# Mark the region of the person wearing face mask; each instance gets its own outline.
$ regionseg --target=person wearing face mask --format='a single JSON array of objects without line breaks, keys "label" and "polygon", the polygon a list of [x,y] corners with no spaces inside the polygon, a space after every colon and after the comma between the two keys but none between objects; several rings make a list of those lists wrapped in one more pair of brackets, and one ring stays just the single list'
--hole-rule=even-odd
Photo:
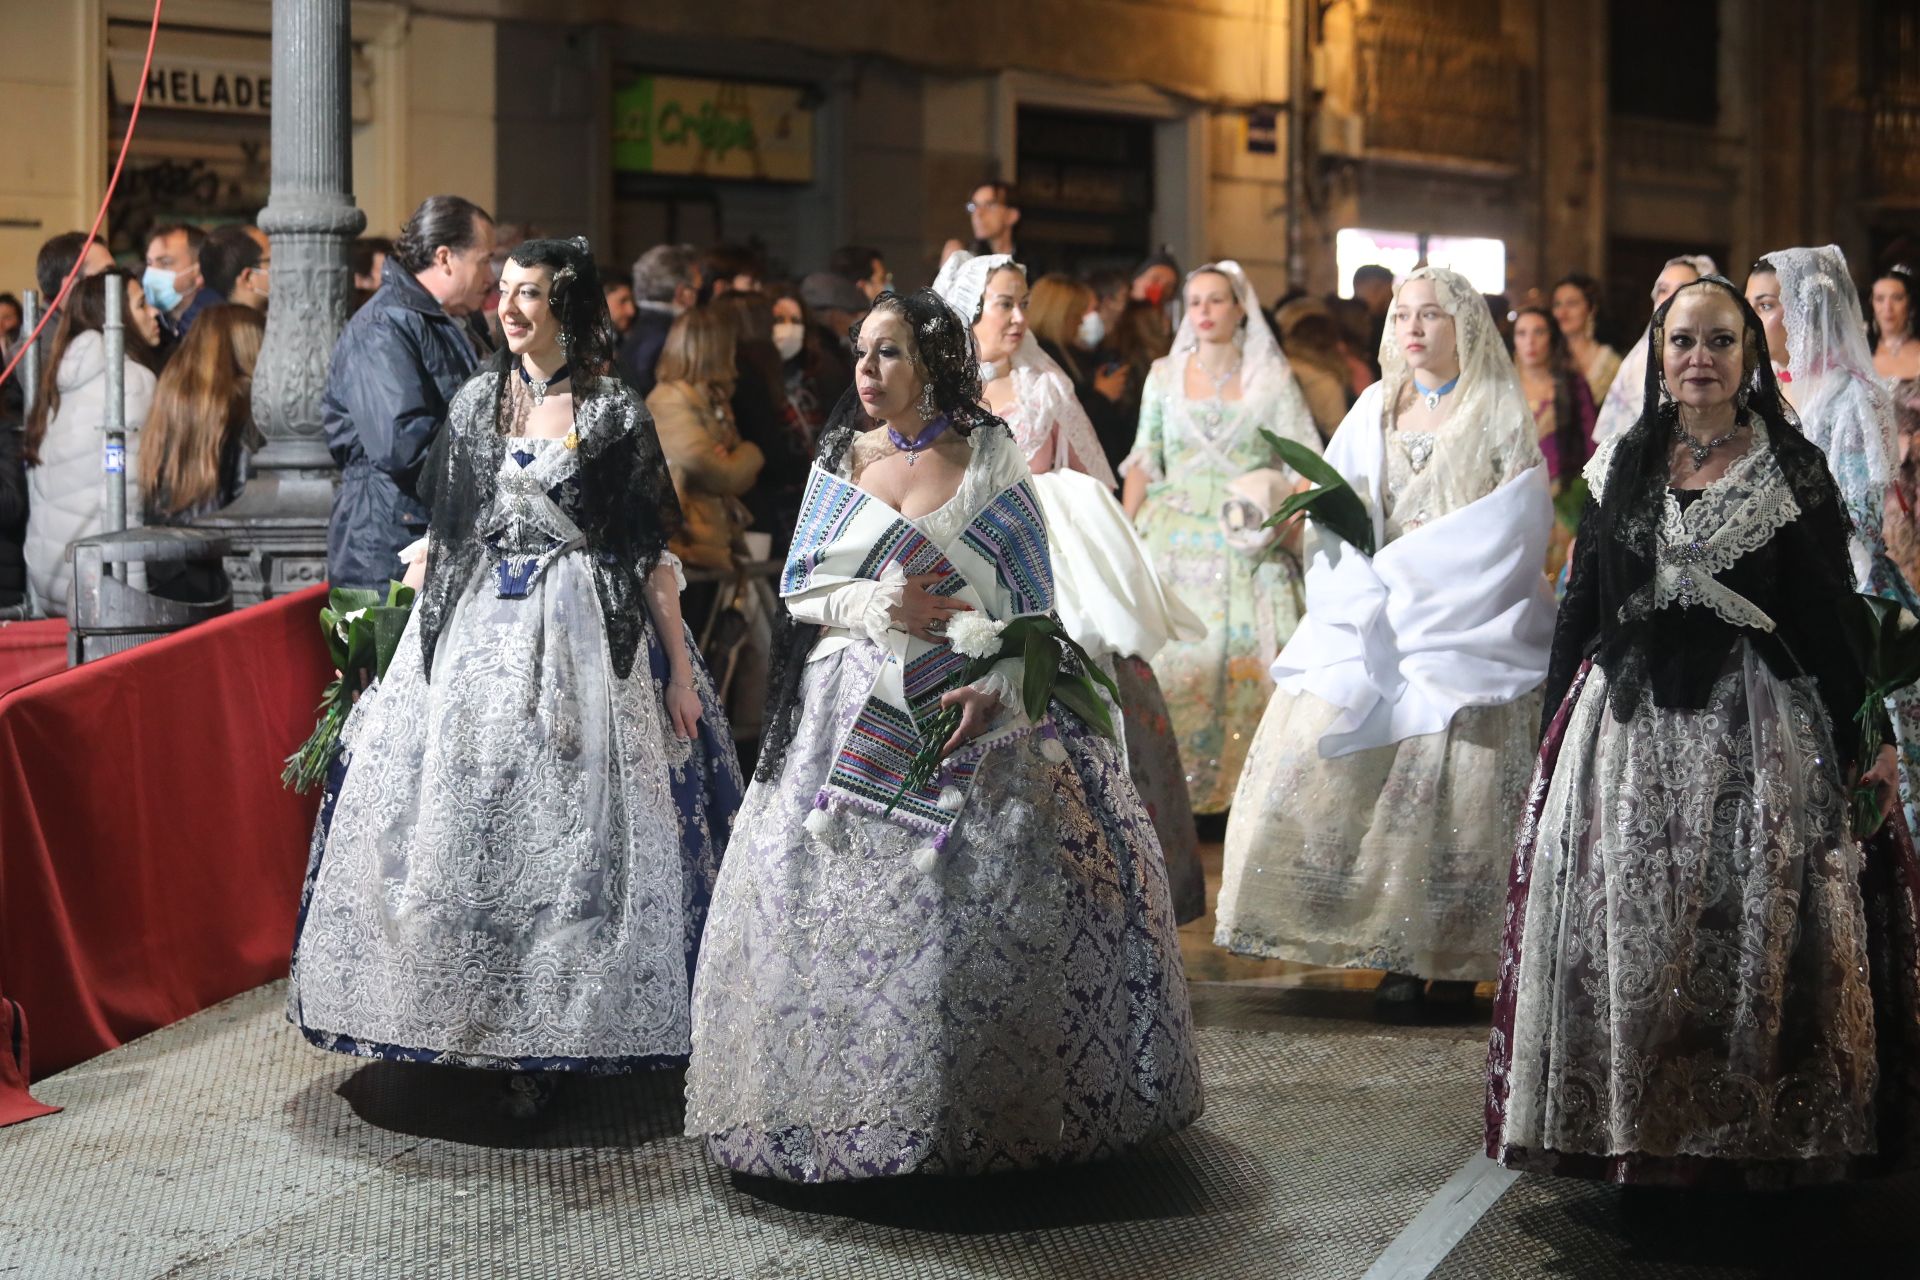
[{"label": "person wearing face mask", "polygon": [[781,360],[787,395],[803,431],[809,456],[832,408],[852,385],[852,367],[838,338],[815,320],[798,287],[782,284],[773,289],[774,341]]},{"label": "person wearing face mask", "polygon": [[[1009,429],[981,403],[982,376],[969,327],[934,292],[883,293],[856,330],[857,382],[825,430],[780,588],[785,608],[766,739],[721,872],[695,978],[685,1129],[725,1168],[798,1183],[973,1173],[1095,1160],[1188,1125],[1202,1110],[1189,1000],[1161,853],[1117,743],[1092,731],[1054,698],[1035,722],[1024,713],[1022,658],[1003,659],[969,683],[963,654],[992,654],[991,624],[1051,611],[1058,579],[1029,469]],[[910,761],[930,747],[946,760],[922,785]]]},{"label": "person wearing face mask", "polygon": [[1306,616],[1270,671],[1278,686],[1253,738],[1228,825],[1215,942],[1237,952],[1310,964],[1386,970],[1375,999],[1389,1003],[1471,999],[1474,982],[1496,977],[1508,863],[1535,745],[1555,607],[1542,572],[1553,518],[1546,465],[1514,366],[1480,292],[1452,270],[1421,267],[1396,290],[1381,351],[1383,379],[1361,397],[1333,437],[1326,456],[1364,502],[1377,550],[1369,556],[1314,525],[1307,535]]},{"label": "person wearing face mask", "polygon": [[1894,752],[1856,759],[1865,670],[1834,618],[1856,606],[1845,499],[1819,447],[1801,433],[1769,365],[1763,321],[1727,279],[1709,275],[1681,287],[1654,313],[1639,422],[1600,447],[1585,469],[1590,492],[1569,588],[1554,630],[1537,769],[1517,828],[1488,1058],[1485,1152],[1512,1168],[1638,1185],[1778,1189],[1888,1171],[1912,1160],[1920,1105],[1914,1057],[1920,1034],[1913,955],[1920,874],[1900,815],[1863,842],[1850,831],[1849,794],[1857,779],[1873,785],[1883,814],[1895,806]]},{"label": "person wearing face mask", "polygon": [[1220,816],[1229,808],[1250,738],[1272,691],[1267,669],[1292,634],[1301,612],[1300,566],[1291,543],[1261,525],[1296,482],[1262,434],[1267,431],[1319,451],[1319,438],[1288,362],[1268,328],[1252,286],[1237,263],[1225,261],[1198,268],[1185,282],[1185,313],[1170,355],[1155,362],[1145,382],[1136,441],[1123,465],[1124,503],[1163,578],[1208,628],[1201,639],[1168,642],[1153,659],[1152,668],[1165,694],[1195,814]]},{"label": "person wearing face mask", "polygon": [[419,537],[428,522],[428,496],[418,488],[422,466],[445,421],[451,399],[486,353],[466,322],[487,303],[493,288],[493,221],[485,211],[459,196],[434,196],[422,203],[405,225],[375,296],[349,319],[332,353],[320,410],[328,447],[342,471],[330,519],[328,569],[331,584],[382,590],[399,568],[399,551]]},{"label": "person wearing face mask", "polygon": [[200,309],[225,302],[225,298],[203,290],[199,258],[208,234],[199,227],[185,223],[162,225],[149,234],[142,284],[150,302],[159,315],[165,344],[169,351],[182,338]]},{"label": "person wearing face mask", "polygon": [[[1645,332],[1623,356],[1620,366],[1600,404],[1593,432],[1596,444],[1623,432],[1637,420],[1641,411],[1641,400],[1647,361]],[[1656,309],[1678,288],[1703,276],[1719,272],[1714,260],[1706,254],[1679,255],[1666,262],[1653,285],[1651,296]]]},{"label": "person wearing face mask", "polygon": [[1162,584],[1141,541],[1112,494],[1115,482],[1102,448],[1063,371],[1040,347],[1027,325],[1027,284],[1021,266],[1001,254],[977,258],[960,250],[944,263],[934,289],[970,327],[980,355],[985,405],[1007,424],[1033,472],[1056,576],[1056,611],[1070,636],[1115,676],[1131,775],[1156,824],[1180,923],[1205,913],[1205,891],[1192,815],[1163,696],[1148,661],[1171,640],[1194,641],[1205,635],[1205,625]]},{"label": "person wearing face mask", "polygon": [[1129,450],[1138,416],[1137,399],[1128,404],[1128,367],[1104,347],[1108,337],[1104,310],[1094,290],[1069,276],[1053,272],[1034,283],[1026,311],[1028,327],[1040,350],[1060,367],[1071,382],[1077,399],[1100,441],[1109,467],[1117,466]]},{"label": "person wearing face mask", "polygon": [[[614,333],[586,240],[524,240],[501,266],[499,314],[505,343],[458,392],[429,462],[433,523],[408,577],[421,591],[386,676],[359,700],[316,830],[295,946],[288,1014],[313,1045],[344,1054],[498,1072],[511,1115],[536,1114],[562,1077],[677,1066],[690,1051],[689,982],[706,907],[743,788],[730,730],[680,612],[681,569],[667,547],[681,516],[660,444],[643,405],[613,372]],[[413,250],[404,234],[395,254],[404,265]]]}]

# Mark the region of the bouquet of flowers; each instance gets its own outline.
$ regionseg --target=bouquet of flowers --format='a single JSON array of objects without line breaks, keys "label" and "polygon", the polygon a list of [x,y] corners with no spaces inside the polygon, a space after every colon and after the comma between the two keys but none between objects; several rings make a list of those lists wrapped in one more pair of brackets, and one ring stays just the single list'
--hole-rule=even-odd
[{"label": "bouquet of flowers", "polygon": [[[968,660],[959,681],[964,686],[982,678],[1003,658],[1022,658],[1021,702],[1028,719],[1037,722],[1045,716],[1049,702],[1056,698],[1091,728],[1110,739],[1118,736],[1100,689],[1118,700],[1118,688],[1085,650],[1067,635],[1059,622],[1049,615],[1025,615],[1003,623],[971,611],[951,618],[946,636],[953,649]],[[888,813],[910,792],[927,786],[941,765],[941,749],[957,728],[962,715],[960,707],[941,707],[923,728],[923,747],[910,766],[902,786],[888,806]]]},{"label": "bouquet of flowers", "polygon": [[326,688],[318,708],[318,720],[311,736],[285,761],[282,784],[303,795],[322,783],[333,759],[356,692],[386,673],[406,625],[416,592],[396,581],[390,581],[384,600],[379,592],[366,589],[333,588],[318,617],[336,670],[335,678]]},{"label": "bouquet of flowers", "polygon": [[[1920,680],[1920,628],[1913,613],[1894,600],[1863,594],[1857,597],[1858,608],[1846,613],[1847,633],[1866,677],[1861,706],[1854,715],[1860,738],[1857,758],[1861,768],[1869,768],[1886,742],[1881,731],[1887,698]],[[1857,784],[1851,794],[1852,830],[1856,838],[1864,839],[1876,833],[1884,821],[1876,788]]]},{"label": "bouquet of flowers", "polygon": [[1260,432],[1284,464],[1316,486],[1288,497],[1266,522],[1268,527],[1280,526],[1303,512],[1317,525],[1369,557],[1376,551],[1372,519],[1363,501],[1336,469],[1311,449],[1299,443],[1278,436],[1264,429]]}]

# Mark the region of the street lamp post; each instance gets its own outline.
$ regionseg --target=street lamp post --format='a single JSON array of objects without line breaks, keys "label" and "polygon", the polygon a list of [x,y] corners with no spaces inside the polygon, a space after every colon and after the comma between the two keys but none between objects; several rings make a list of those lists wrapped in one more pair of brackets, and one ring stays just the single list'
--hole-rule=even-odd
[{"label": "street lamp post", "polygon": [[326,580],[326,536],[337,472],[323,437],[320,404],[333,344],[349,314],[352,286],[347,245],[366,225],[351,193],[349,0],[272,0],[271,190],[258,224],[272,240],[274,269],[265,335],[252,386],[253,414],[267,444],[254,459],[255,472],[237,502],[197,523],[229,534],[233,552],[225,560],[237,607],[252,604]]}]

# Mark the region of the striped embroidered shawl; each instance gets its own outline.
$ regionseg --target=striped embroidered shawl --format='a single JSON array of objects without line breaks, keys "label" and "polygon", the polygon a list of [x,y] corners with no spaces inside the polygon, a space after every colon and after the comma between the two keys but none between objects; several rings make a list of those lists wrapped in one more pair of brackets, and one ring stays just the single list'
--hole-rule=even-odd
[{"label": "striped embroidered shawl", "polygon": [[[1054,590],[1044,522],[1025,462],[1005,432],[991,427],[977,431],[972,460],[958,492],[946,506],[911,521],[846,477],[814,465],[781,583],[782,598],[827,587],[880,579],[894,563],[908,576],[936,574],[933,593],[957,598],[998,621],[1053,609]],[[883,665],[868,700],[838,748],[825,793],[878,813],[893,801],[923,743],[922,727],[938,712],[941,697],[959,685],[966,659],[944,642],[935,644],[897,630],[887,633],[892,659]],[[928,786],[902,797],[892,816],[906,825],[938,834],[947,831],[958,813],[940,803],[942,789],[953,787],[964,793],[984,752],[1011,735],[993,733],[951,758]],[[957,531],[943,541],[939,531]]]}]

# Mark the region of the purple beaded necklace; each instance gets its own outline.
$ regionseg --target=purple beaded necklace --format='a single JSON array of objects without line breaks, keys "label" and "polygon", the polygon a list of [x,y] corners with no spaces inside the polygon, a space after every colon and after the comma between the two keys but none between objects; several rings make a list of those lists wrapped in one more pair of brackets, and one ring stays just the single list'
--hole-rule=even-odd
[{"label": "purple beaded necklace", "polygon": [[899,450],[907,455],[909,467],[916,463],[918,454],[926,449],[948,430],[951,424],[948,417],[943,414],[926,424],[918,437],[909,438],[890,426],[886,428],[890,439]]}]

